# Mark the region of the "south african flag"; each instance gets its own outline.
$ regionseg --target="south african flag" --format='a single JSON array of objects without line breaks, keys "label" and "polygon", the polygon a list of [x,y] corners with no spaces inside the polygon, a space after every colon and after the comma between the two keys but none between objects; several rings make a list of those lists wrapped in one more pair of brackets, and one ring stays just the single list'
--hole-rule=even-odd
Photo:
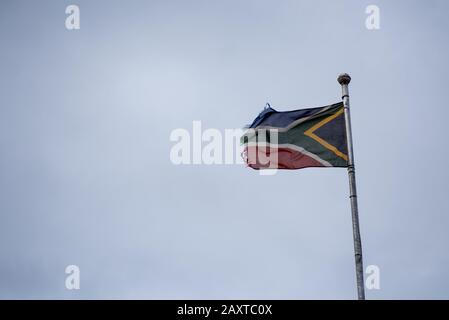
[{"label": "south african flag", "polygon": [[268,105],[256,118],[242,137],[244,160],[249,167],[256,169],[276,168],[281,169],[298,169],[308,167],[348,167],[348,158],[344,111],[343,102],[327,106],[282,112],[275,110]]}]

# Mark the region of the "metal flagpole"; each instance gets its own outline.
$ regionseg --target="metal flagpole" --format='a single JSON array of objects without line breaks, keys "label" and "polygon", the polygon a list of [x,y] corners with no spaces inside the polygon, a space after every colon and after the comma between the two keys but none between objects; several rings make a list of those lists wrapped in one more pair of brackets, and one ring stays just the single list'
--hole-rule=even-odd
[{"label": "metal flagpole", "polygon": [[350,83],[351,77],[345,73],[340,75],[339,75],[337,80],[342,87],[342,98],[344,106],[344,112],[346,127],[346,131],[348,154],[348,171],[350,194],[350,198],[352,217],[352,221],[354,245],[357,284],[358,300],[365,300],[364,282],[364,276],[362,253],[361,237],[360,234],[358,212],[356,184],[354,161],[350,115],[350,109],[348,84]]}]

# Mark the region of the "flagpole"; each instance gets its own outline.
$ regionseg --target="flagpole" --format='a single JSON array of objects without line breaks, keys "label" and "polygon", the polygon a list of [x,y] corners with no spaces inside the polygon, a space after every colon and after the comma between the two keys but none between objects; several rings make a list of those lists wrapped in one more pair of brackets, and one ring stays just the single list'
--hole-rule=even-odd
[{"label": "flagpole", "polygon": [[348,153],[348,170],[350,197],[352,220],[354,246],[356,273],[358,300],[365,300],[364,282],[364,276],[361,239],[359,224],[357,198],[356,183],[354,161],[351,124],[350,115],[350,109],[348,85],[352,78],[346,73],[339,75],[337,80],[342,87],[342,97],[344,108],[344,113],[346,125],[346,133]]}]

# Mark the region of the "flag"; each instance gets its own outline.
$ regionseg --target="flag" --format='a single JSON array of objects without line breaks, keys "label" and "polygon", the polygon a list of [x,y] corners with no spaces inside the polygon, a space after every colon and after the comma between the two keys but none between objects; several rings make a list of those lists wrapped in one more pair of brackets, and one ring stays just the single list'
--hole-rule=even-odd
[{"label": "flag", "polygon": [[268,105],[256,118],[242,137],[241,142],[243,146],[243,157],[247,165],[254,169],[274,168],[279,169],[297,169],[309,167],[348,167],[348,158],[345,121],[343,102],[327,106],[281,112],[275,110]]}]

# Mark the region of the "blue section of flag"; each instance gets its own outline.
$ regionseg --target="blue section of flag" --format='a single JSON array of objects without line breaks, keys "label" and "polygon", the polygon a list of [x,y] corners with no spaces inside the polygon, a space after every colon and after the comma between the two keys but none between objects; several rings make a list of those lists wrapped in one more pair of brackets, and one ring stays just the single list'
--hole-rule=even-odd
[{"label": "blue section of flag", "polygon": [[274,110],[271,106],[264,109],[256,118],[251,125],[250,128],[256,128],[260,126],[266,126],[280,128],[284,128],[293,122],[301,118],[310,116],[318,112],[323,109],[322,107],[296,110],[281,112]]}]

